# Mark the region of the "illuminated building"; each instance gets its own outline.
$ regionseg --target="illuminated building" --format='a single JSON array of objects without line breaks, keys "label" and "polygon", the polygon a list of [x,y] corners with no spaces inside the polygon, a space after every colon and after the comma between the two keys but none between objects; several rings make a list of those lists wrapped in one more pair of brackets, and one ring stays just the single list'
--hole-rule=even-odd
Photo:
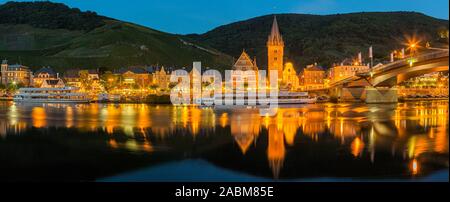
[{"label": "illuminated building", "polygon": [[100,79],[99,72],[96,70],[91,70],[93,69],[89,70],[83,70],[79,71],[79,74],[84,85],[82,87],[84,88],[81,90],[84,90],[92,94],[92,96],[95,96],[99,94],[100,93],[104,92],[104,86],[101,84]]},{"label": "illuminated building", "polygon": [[283,69],[284,46],[284,42],[281,34],[280,33],[276,17],[275,16],[273,23],[271,31],[271,33],[268,38],[267,44],[268,58],[268,74],[270,79],[270,71],[273,70],[278,71],[278,76],[279,80],[281,80]]},{"label": "illuminated building", "polygon": [[123,86],[124,88],[133,89],[148,87],[152,82],[152,77],[151,72],[149,72],[146,68],[140,67],[128,67],[126,68],[121,68],[117,70],[116,70],[112,73],[118,76],[119,76],[119,85]]},{"label": "illuminated building", "polygon": [[151,83],[161,89],[168,89],[170,84],[170,78],[171,74],[162,67],[160,70],[156,70],[153,74],[153,83]]},{"label": "illuminated building", "polygon": [[57,74],[52,68],[48,67],[43,67],[34,73],[33,80],[33,86],[39,88],[43,84],[45,80],[54,79],[58,78],[57,77]]},{"label": "illuminated building", "polygon": [[233,66],[233,70],[247,71],[248,70],[258,71],[258,67],[256,63],[256,59],[255,59],[252,61],[249,55],[243,49],[243,51],[238,59]]},{"label": "illuminated building", "polygon": [[[241,55],[238,59],[233,66],[233,70],[240,71],[254,71],[255,74],[254,77],[245,75],[241,75],[242,77],[242,82],[249,84],[254,84],[256,88],[257,87],[258,67],[256,63],[256,58],[252,61],[249,55],[243,50],[242,54]],[[236,73],[232,75],[232,76],[234,84],[232,85],[236,85],[236,87],[240,85],[239,83],[235,83],[237,79],[238,78],[235,77],[239,75]]]},{"label": "illuminated building", "polygon": [[440,73],[431,73],[433,74],[428,74],[413,78],[403,82],[399,88],[399,95],[404,97],[417,96],[440,96],[440,97],[449,95],[448,90],[448,75]]},{"label": "illuminated building", "polygon": [[342,64],[335,66],[330,70],[330,82],[332,83],[340,81],[351,77],[356,75],[357,72],[366,72],[370,70],[369,66],[365,66],[356,64],[343,65],[345,64],[343,62]]},{"label": "illuminated building", "polygon": [[1,80],[1,84],[5,85],[12,84],[20,84],[26,86],[30,86],[32,83],[32,74],[31,70],[27,67],[19,64],[12,65],[8,65],[7,60],[3,60],[1,66],[0,71],[1,77],[0,75]]},{"label": "illuminated building", "polygon": [[296,71],[294,68],[292,63],[286,63],[284,68],[282,77],[283,85],[290,90],[297,90],[299,87],[299,79]]},{"label": "illuminated building", "polygon": [[61,88],[65,87],[65,85],[62,79],[57,78],[55,79],[47,79],[43,81],[43,82],[40,86],[40,88]]},{"label": "illuminated building", "polygon": [[79,74],[79,70],[70,70],[64,73],[64,79],[66,83],[67,86],[76,87],[81,88],[82,86],[81,78]]},{"label": "illuminated building", "polygon": [[105,86],[101,83],[99,74],[97,70],[68,70],[64,75],[64,80],[67,86],[79,88],[81,91],[88,92],[90,96],[94,98],[98,96],[98,94],[99,94],[105,91]]},{"label": "illuminated building", "polygon": [[417,88],[433,88],[437,87],[440,80],[440,74],[438,73],[433,73],[431,74],[427,74],[413,78],[410,79],[404,82],[404,86],[408,87]]},{"label": "illuminated building", "polygon": [[316,65],[310,65],[306,67],[303,71],[301,75],[302,84],[304,88],[304,90],[324,89],[325,85],[325,74],[326,76],[325,70],[315,64]]}]

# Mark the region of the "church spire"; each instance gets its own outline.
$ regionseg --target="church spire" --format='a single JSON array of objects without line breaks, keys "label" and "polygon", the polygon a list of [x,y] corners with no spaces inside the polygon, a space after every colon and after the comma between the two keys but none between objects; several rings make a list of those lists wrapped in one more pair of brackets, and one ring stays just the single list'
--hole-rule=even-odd
[{"label": "church spire", "polygon": [[280,33],[276,16],[274,16],[273,25],[272,24],[271,34],[269,35],[268,44],[273,45],[284,45],[283,39]]}]

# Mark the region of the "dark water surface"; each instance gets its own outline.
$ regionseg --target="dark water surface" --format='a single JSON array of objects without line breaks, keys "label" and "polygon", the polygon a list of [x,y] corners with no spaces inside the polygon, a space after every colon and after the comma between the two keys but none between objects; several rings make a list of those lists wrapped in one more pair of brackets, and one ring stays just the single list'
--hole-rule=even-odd
[{"label": "dark water surface", "polygon": [[122,104],[96,104],[78,105],[56,104],[15,104],[11,102],[0,102],[0,181],[32,180],[105,181],[270,181],[274,180],[293,181],[410,181],[448,181],[449,156],[448,101],[425,101],[382,105],[350,104],[322,104],[281,107],[275,117],[260,116],[258,109],[201,109],[193,107],[175,107],[168,105]]}]

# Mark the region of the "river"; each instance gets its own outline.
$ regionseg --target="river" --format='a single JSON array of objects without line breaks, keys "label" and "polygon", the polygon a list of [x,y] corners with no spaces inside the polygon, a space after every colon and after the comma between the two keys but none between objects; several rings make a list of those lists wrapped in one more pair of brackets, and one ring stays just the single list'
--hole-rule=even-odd
[{"label": "river", "polygon": [[0,102],[0,181],[105,181],[109,182],[164,181],[240,181],[448,181],[449,156],[448,101],[422,101],[393,104],[377,104],[349,103],[335,104],[329,103],[280,107],[276,116],[260,116],[258,109],[250,108],[219,109],[182,106],[134,104],[22,104],[10,102]]}]

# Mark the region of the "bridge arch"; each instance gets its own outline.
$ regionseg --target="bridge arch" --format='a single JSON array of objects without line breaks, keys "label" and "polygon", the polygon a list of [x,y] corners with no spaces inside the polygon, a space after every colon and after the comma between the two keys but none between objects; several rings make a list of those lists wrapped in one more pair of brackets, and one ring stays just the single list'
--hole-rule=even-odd
[{"label": "bridge arch", "polygon": [[371,84],[375,87],[392,87],[399,84],[404,81],[422,75],[435,72],[449,72],[449,65],[448,50],[433,57],[425,57],[419,60],[411,66],[408,62],[404,62],[391,68],[387,67],[375,73],[371,80]]}]

